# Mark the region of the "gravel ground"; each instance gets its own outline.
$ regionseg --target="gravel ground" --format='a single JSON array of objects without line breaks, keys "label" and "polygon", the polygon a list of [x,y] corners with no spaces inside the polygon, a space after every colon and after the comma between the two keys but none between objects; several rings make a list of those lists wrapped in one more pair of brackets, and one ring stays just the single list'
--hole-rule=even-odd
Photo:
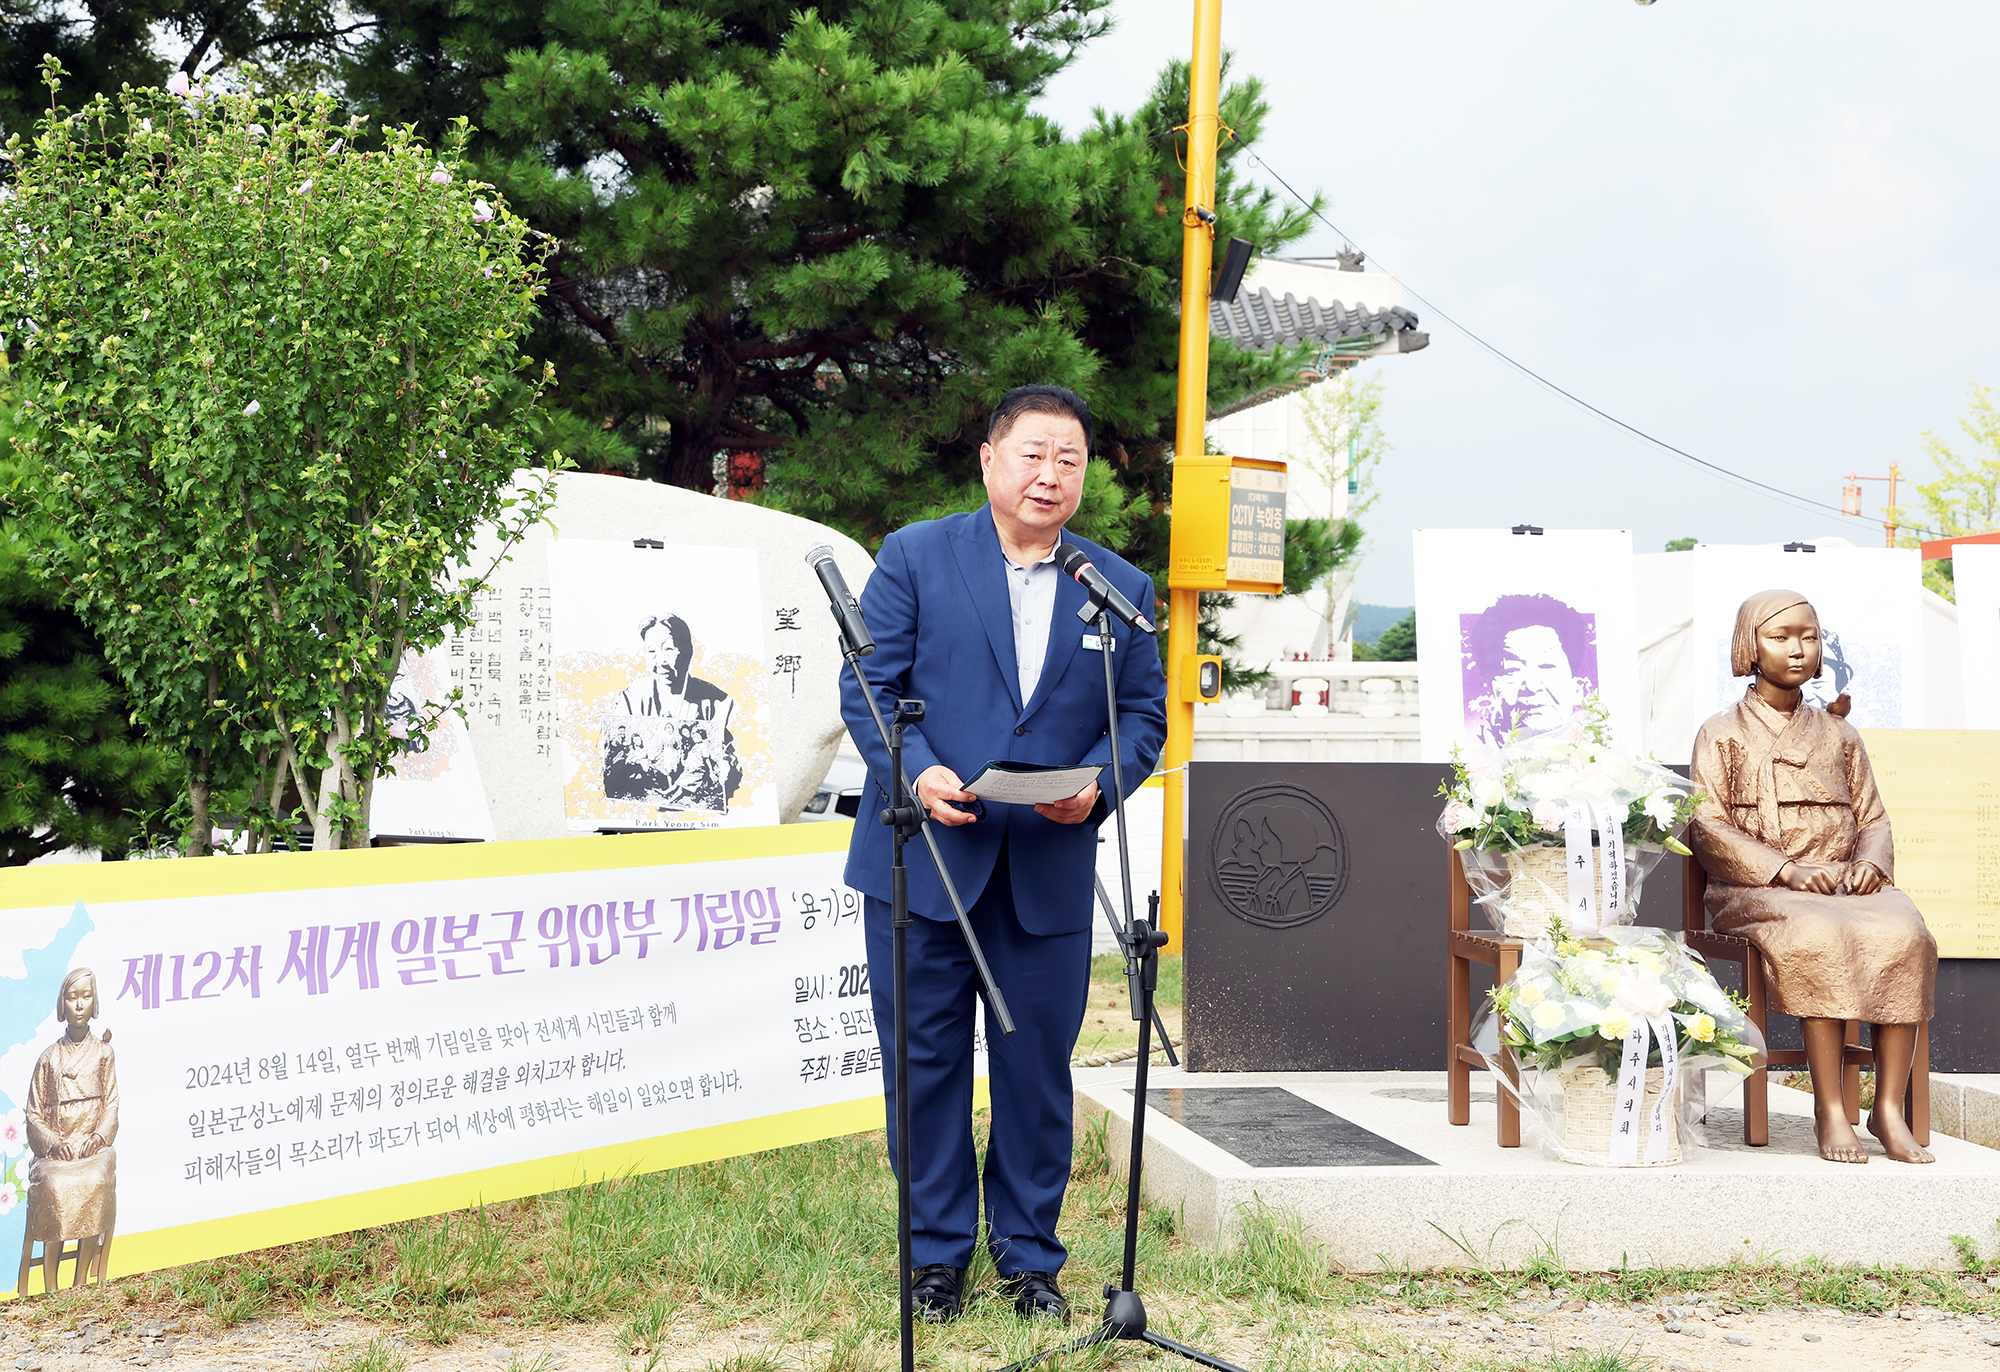
[{"label": "gravel ground", "polygon": [[[1378,1350],[1397,1350],[1424,1365],[1530,1367],[1556,1353],[1577,1349],[1621,1349],[1634,1365],[1669,1372],[1846,1372],[1892,1372],[1920,1368],[2000,1368],[2000,1319],[1913,1309],[1868,1318],[1829,1310],[1789,1309],[1750,1314],[1717,1303],[1606,1308],[1577,1301],[1540,1301],[1484,1312],[1466,1309],[1428,1313],[1390,1304],[1341,1313],[1329,1322],[1327,1337],[1339,1343],[1363,1333]],[[380,1339],[415,1372],[497,1368],[509,1372],[584,1372],[645,1367],[646,1359],[620,1345],[615,1325],[575,1325],[555,1331],[502,1328],[434,1348],[351,1318],[312,1323],[285,1316],[218,1330],[190,1321],[112,1323],[85,1318],[79,1325],[36,1330],[0,1314],[0,1372],[77,1372],[144,1367],[183,1372],[223,1369],[286,1370],[340,1366],[357,1349]],[[729,1359],[771,1354],[782,1366],[809,1367],[820,1361],[821,1348],[784,1342],[752,1327],[675,1337],[658,1368],[700,1368]],[[1268,1348],[1255,1327],[1225,1335],[1212,1351],[1255,1367]]]},{"label": "gravel ground", "polygon": [[1602,1307],[1573,1300],[1520,1304],[1492,1313],[1420,1315],[1370,1312],[1418,1345],[1476,1355],[1483,1349],[1532,1358],[1532,1350],[1621,1348],[1671,1372],[1705,1372],[1709,1369],[1757,1369],[1761,1372],[1892,1372],[1896,1369],[1939,1366],[2000,1367],[2000,1321],[1991,1316],[1952,1316],[1928,1309],[1910,1309],[1879,1316],[1856,1316],[1829,1309],[1795,1308],[1746,1313],[1732,1306],[1702,1303]]}]

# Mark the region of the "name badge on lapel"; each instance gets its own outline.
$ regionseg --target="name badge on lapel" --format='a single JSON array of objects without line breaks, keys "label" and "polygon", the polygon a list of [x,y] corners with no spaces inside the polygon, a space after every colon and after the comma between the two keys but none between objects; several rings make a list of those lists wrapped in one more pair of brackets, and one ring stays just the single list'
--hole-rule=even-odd
[{"label": "name badge on lapel", "polygon": [[[1101,651],[1107,646],[1096,633],[1087,633],[1083,635],[1081,645],[1084,650]],[[1108,644],[1109,650],[1116,652],[1116,641],[1115,636],[1110,639]]]}]

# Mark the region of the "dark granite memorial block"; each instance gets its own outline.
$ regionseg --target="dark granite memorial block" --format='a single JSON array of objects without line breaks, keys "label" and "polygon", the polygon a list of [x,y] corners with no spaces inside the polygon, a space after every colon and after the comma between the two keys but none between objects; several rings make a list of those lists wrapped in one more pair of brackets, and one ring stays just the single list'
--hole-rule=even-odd
[{"label": "dark granite memorial block", "polygon": [[1252,1167],[1433,1166],[1437,1164],[1280,1087],[1194,1087],[1150,1089],[1148,1105]]},{"label": "dark granite memorial block", "polygon": [[1187,866],[1184,908],[1186,1061],[1192,1072],[1442,1069],[1444,1038],[1444,845],[1434,828],[1446,766],[1425,764],[1194,762],[1188,768]]}]

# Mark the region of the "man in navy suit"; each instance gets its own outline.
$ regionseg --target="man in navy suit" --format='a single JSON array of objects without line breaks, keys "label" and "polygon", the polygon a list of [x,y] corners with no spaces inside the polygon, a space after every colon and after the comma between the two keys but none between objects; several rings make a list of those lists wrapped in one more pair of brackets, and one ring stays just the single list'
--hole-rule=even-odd
[{"label": "man in navy suit", "polygon": [[[1112,652],[1120,717],[1118,747],[1128,791],[1149,776],[1165,737],[1164,678],[1156,643],[1120,624],[1108,644],[1076,617],[1088,596],[1053,563],[1059,542],[1075,543],[1135,606],[1153,606],[1151,579],[1114,554],[1063,530],[1080,501],[1093,430],[1086,402],[1058,386],[1027,386],[1008,392],[994,412],[980,458],[989,504],[975,512],[910,525],[887,537],[859,603],[878,648],[866,666],[885,716],[899,697],[925,701],[924,721],[905,730],[904,766],[935,826],[940,846],[1018,1032],[987,1037],[993,1118],[984,1168],[986,1239],[1003,1289],[1023,1317],[1069,1318],[1056,1278],[1067,1253],[1055,1234],[1071,1163],[1073,1095],[1068,1063],[1086,1009],[1097,831],[1110,809],[1096,782],[1071,799],[1031,807],[994,803],[981,818],[948,802],[974,802],[962,783],[990,760],[1069,765],[1111,761],[1102,653]],[[912,1170],[914,1300],[919,1316],[940,1321],[959,1314],[980,1206],[971,1122],[976,971],[926,848],[913,844],[906,857],[914,923],[908,934],[912,1159],[890,1158]],[[863,894],[876,1023],[887,1041],[893,1032],[890,897],[891,832],[875,818],[890,796],[889,760],[851,676],[843,678],[843,715],[868,765],[871,787],[854,830],[845,881]],[[889,1119],[896,1118],[893,1075],[885,1071]]]}]

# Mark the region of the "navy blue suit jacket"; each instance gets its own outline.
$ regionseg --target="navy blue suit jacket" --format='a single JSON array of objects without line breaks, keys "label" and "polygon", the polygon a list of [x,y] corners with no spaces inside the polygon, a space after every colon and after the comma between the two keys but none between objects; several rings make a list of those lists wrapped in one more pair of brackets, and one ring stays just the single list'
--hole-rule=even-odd
[{"label": "navy blue suit jacket", "polygon": [[[1021,700],[1006,566],[989,506],[978,511],[907,526],[886,538],[859,603],[878,649],[862,662],[886,719],[898,697],[924,700],[926,719],[905,731],[904,770],[912,781],[940,762],[968,781],[987,762],[999,760],[1060,765],[1111,761],[1102,659],[1082,642],[1095,631],[1076,617],[1088,596],[1068,575],[1059,580],[1043,672],[1030,700]],[[991,804],[984,820],[960,827],[932,826],[962,900],[970,909],[989,879],[1006,838],[1016,913],[1024,930],[1041,936],[1076,932],[1091,926],[1097,830],[1107,814],[1112,775],[1105,771],[1098,806],[1085,823],[1061,825],[1021,805]],[[1120,717],[1120,757],[1128,794],[1149,777],[1165,738],[1164,676],[1155,640],[1115,621],[1113,660]],[[868,769],[871,784],[857,816],[845,877],[852,888],[886,902],[891,898],[891,831],[877,819],[890,791],[888,756],[850,672],[842,676],[842,713]],[[905,848],[912,911],[936,921],[955,917],[921,838]],[[1065,533],[1133,604],[1146,611],[1155,603],[1151,579],[1115,554]]]}]

